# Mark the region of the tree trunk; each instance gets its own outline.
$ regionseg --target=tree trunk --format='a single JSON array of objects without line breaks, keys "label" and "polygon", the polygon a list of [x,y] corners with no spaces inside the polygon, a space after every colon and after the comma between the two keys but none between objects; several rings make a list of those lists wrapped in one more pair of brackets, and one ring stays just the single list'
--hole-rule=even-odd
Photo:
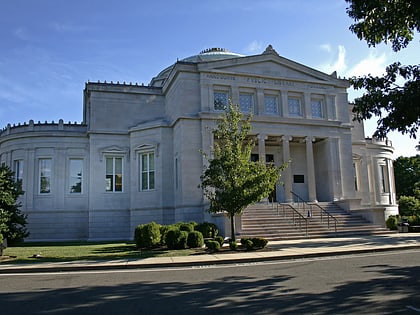
[{"label": "tree trunk", "polygon": [[231,216],[231,242],[232,242],[236,241],[235,234],[234,218],[234,216]]}]

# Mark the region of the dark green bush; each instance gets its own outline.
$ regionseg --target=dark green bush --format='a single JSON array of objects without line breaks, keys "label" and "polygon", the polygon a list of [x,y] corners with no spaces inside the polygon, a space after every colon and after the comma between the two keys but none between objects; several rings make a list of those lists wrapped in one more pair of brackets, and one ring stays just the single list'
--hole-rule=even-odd
[{"label": "dark green bush", "polygon": [[220,243],[216,241],[212,240],[208,240],[207,242],[206,240],[206,245],[208,249],[212,252],[216,252],[220,250]]},{"label": "dark green bush", "polygon": [[244,237],[243,236],[240,240],[241,245],[245,245],[245,242],[248,240],[250,240],[250,238]]},{"label": "dark green bush", "polygon": [[218,229],[216,225],[212,223],[206,222],[202,222],[204,223],[200,223],[195,226],[195,230],[200,231],[203,235],[204,238],[214,238],[216,237],[218,233]]},{"label": "dark green bush", "polygon": [[238,249],[238,245],[236,241],[231,241],[229,244],[231,250],[236,251]]},{"label": "dark green bush", "polygon": [[252,240],[248,238],[244,240],[241,240],[241,244],[245,247],[246,250],[252,250],[254,245],[253,244]]},{"label": "dark green bush", "polygon": [[135,237],[134,235],[136,246],[139,248],[151,248],[155,247],[160,244],[161,239],[160,226],[160,225],[154,222],[150,222],[152,223],[144,224],[140,225],[136,227],[135,232]]},{"label": "dark green bush", "polygon": [[398,225],[399,220],[399,216],[394,215],[390,215],[386,221],[386,227],[391,230],[397,230],[398,228],[397,223]]},{"label": "dark green bush", "polygon": [[190,248],[195,248],[202,247],[204,244],[204,239],[202,233],[198,231],[192,231],[188,233],[187,242],[187,246]]},{"label": "dark green bush", "polygon": [[188,232],[184,231],[180,231],[179,229],[170,229],[166,234],[165,242],[168,249],[182,249],[186,248],[187,244]]},{"label": "dark green bush", "polygon": [[268,240],[264,238],[258,237],[260,238],[252,238],[251,240],[253,244],[253,248],[256,249],[260,249],[265,248],[268,242]]},{"label": "dark green bush", "polygon": [[219,243],[221,247],[224,243],[224,238],[221,236],[217,236],[213,239],[218,242],[219,242]]},{"label": "dark green bush", "polygon": [[183,231],[190,232],[194,231],[194,225],[193,225],[190,223],[181,223],[179,226],[179,230]]},{"label": "dark green bush", "polygon": [[173,225],[161,225],[160,228],[161,238],[160,245],[164,246],[165,244],[166,246],[166,235],[169,230],[174,229],[172,226]]}]

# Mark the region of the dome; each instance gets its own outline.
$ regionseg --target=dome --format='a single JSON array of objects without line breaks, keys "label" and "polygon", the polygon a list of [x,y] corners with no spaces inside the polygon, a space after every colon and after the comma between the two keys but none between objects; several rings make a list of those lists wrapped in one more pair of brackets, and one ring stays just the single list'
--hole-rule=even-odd
[{"label": "dome", "polygon": [[194,55],[183,59],[180,61],[189,62],[203,62],[217,60],[227,59],[234,58],[243,57],[243,55],[231,52],[228,50],[224,48],[210,48],[202,51],[197,55]]},{"label": "dome", "polygon": [[[179,60],[181,62],[197,63],[204,62],[235,58],[244,57],[244,55],[234,53],[224,48],[210,48],[202,51],[198,54]],[[154,78],[152,80],[150,84],[152,86],[159,86],[163,85],[164,80],[167,78],[174,65],[171,65],[163,70]]]}]

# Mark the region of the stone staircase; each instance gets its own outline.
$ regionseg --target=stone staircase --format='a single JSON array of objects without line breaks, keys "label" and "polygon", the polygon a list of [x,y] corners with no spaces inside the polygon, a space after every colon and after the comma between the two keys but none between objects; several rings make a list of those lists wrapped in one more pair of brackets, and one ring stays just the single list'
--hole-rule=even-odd
[{"label": "stone staircase", "polygon": [[[319,207],[315,205],[291,204],[257,204],[249,207],[242,213],[242,228],[237,238],[244,237],[263,237],[269,240],[278,240],[308,238],[333,237],[352,236],[374,234],[386,234],[394,232],[384,227],[370,223],[361,216],[357,215],[349,214],[333,203],[318,203]],[[331,216],[326,215],[325,212],[321,211],[320,207],[326,210]]]}]

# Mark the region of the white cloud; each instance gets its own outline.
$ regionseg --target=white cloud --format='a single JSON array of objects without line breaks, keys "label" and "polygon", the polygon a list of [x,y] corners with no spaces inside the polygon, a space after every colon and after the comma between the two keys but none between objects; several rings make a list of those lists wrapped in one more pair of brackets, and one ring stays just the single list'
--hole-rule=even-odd
[{"label": "white cloud", "polygon": [[254,40],[247,46],[246,50],[247,52],[252,54],[255,53],[261,53],[262,51],[262,43],[256,40]]},{"label": "white cloud", "polygon": [[[347,67],[346,62],[346,51],[344,46],[339,44],[338,49],[338,53],[335,57],[335,59],[330,62],[325,63],[318,67],[324,72],[327,73],[331,73],[335,71],[336,71],[340,74],[342,74],[346,71]],[[329,44],[322,44],[324,45],[320,45],[320,48],[330,53],[334,52],[333,51],[333,50]]]},{"label": "white cloud", "polygon": [[361,60],[354,66],[347,71],[347,76],[351,77],[352,76],[359,76],[366,75],[370,74],[376,76],[384,75],[387,64],[387,58],[385,53],[378,55],[374,52],[371,51],[367,57]]}]

